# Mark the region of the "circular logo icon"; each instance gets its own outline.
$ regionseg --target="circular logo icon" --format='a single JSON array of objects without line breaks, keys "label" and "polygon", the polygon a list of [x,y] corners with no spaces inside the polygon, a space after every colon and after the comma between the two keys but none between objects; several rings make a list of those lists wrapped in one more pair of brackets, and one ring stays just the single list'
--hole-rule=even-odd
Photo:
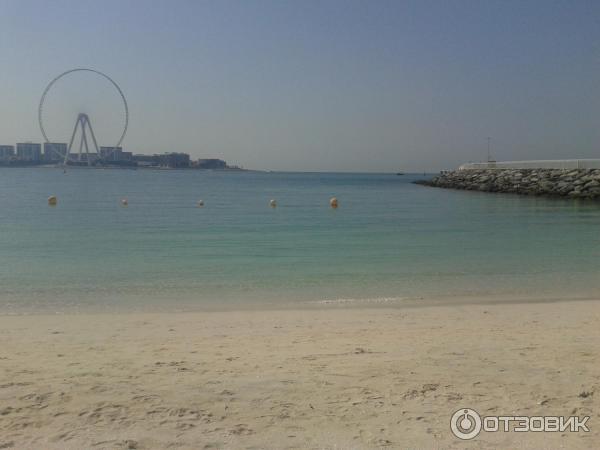
[{"label": "circular logo icon", "polygon": [[475,438],[480,433],[482,426],[482,421],[480,415],[472,409],[466,408],[457,410],[452,416],[451,421],[451,429],[454,435],[460,439],[465,440],[469,440]]}]

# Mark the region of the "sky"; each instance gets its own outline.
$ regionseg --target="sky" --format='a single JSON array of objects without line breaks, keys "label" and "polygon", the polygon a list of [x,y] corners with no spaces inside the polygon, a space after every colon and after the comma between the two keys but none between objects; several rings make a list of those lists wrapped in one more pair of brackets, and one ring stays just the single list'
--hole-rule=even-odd
[{"label": "sky", "polygon": [[[600,5],[599,1],[369,0],[318,1],[306,0],[183,1],[101,0],[0,0],[0,143],[11,144],[20,141],[43,141],[37,122],[38,102],[49,80],[72,67],[90,67],[106,73],[120,85],[130,105],[130,127],[122,146],[135,153],[189,152],[193,158],[216,157],[252,169],[303,171],[419,172],[454,168],[463,162],[487,159],[487,137],[491,138],[492,157],[498,160],[600,158]],[[103,107],[113,95],[98,79],[78,80],[76,74],[56,88],[52,102],[43,109],[59,130],[72,128],[79,108],[89,112],[101,145],[114,145],[116,131],[105,125],[122,118],[110,113],[121,106]],[[50,140],[69,141],[68,131],[56,131]]]}]

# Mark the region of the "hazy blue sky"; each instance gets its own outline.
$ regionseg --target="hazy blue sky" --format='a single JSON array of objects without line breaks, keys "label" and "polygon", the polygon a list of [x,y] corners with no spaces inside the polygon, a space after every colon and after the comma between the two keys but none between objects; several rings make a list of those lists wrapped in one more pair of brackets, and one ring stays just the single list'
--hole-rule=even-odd
[{"label": "hazy blue sky", "polygon": [[[539,158],[600,157],[600,1],[349,1],[214,1],[0,0],[0,143],[42,139],[37,124],[37,103],[46,83],[57,74],[72,67],[89,66],[108,73],[121,85],[130,102],[131,124],[124,146],[134,152],[186,151],[195,157],[219,157],[250,168],[293,170],[341,170],[384,171],[452,168],[463,161],[485,159],[487,135],[492,137],[493,154],[499,160]],[[91,117],[100,128],[103,117]],[[69,127],[76,117],[64,117]]]}]

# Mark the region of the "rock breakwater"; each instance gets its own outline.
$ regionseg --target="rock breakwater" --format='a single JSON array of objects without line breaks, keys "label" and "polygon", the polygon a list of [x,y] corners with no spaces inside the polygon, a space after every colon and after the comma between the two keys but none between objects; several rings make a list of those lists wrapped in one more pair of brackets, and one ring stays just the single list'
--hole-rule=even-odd
[{"label": "rock breakwater", "polygon": [[436,187],[489,192],[512,193],[524,195],[600,199],[600,169],[468,169],[454,171],[442,174],[429,180],[418,181],[415,183]]}]

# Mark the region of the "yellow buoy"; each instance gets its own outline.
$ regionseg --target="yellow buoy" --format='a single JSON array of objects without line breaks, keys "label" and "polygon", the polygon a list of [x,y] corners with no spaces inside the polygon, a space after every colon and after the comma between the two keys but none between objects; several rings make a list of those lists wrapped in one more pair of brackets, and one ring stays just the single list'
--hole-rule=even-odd
[{"label": "yellow buoy", "polygon": [[204,206],[204,202],[203,200],[199,200],[197,203],[197,207],[202,207]]},{"label": "yellow buoy", "polygon": [[121,201],[121,205],[124,207],[128,206],[128,200],[125,198],[124,197]]},{"label": "yellow buoy", "polygon": [[277,205],[276,200],[272,199],[271,199],[269,203],[269,204],[271,208],[275,208]]},{"label": "yellow buoy", "polygon": [[336,197],[332,197],[329,202],[331,207],[331,208],[335,209],[338,208],[338,201]]},{"label": "yellow buoy", "polygon": [[50,196],[48,199],[48,205],[52,206],[56,206],[57,204],[57,200],[56,196]]}]

